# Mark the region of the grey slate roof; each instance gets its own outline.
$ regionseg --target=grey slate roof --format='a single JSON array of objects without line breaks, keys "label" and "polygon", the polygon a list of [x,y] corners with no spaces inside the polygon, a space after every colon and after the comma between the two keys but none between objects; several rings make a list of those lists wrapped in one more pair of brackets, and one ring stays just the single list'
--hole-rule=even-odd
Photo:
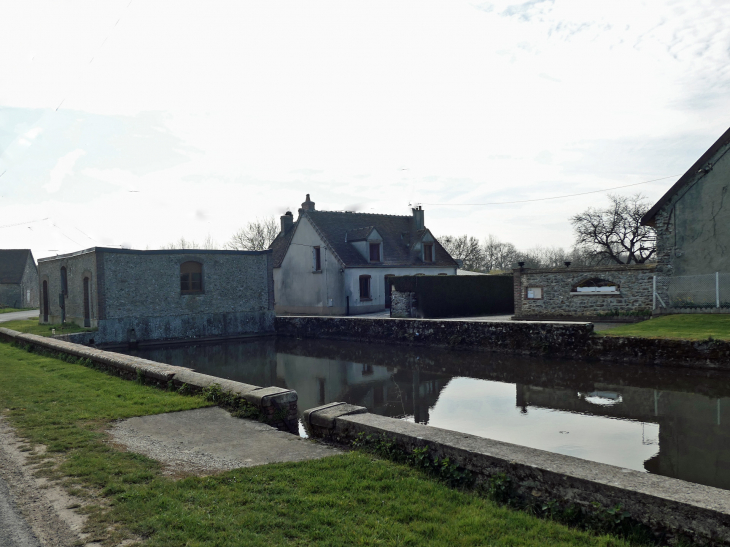
[{"label": "grey slate roof", "polygon": [[[306,216],[330,249],[346,267],[410,266],[424,265],[423,260],[413,252],[413,246],[428,230],[412,231],[412,216],[323,211],[302,211],[293,228],[285,235],[279,234],[270,247],[273,251],[274,267],[280,267],[292,238],[301,219]],[[352,244],[353,236],[361,240],[374,228],[383,238],[383,261],[376,264],[370,263]],[[435,245],[435,262],[425,264],[429,266],[456,267],[456,262],[436,240]]]},{"label": "grey slate roof", "polygon": [[669,201],[676,192],[683,186],[694,179],[700,169],[705,167],[717,152],[730,142],[730,127],[688,170],[655,204],[641,219],[641,224],[646,225],[653,226],[654,222],[654,218],[664,204]]},{"label": "grey slate roof", "polygon": [[0,284],[20,284],[24,273],[28,257],[31,253],[30,249],[5,249],[0,251]]}]

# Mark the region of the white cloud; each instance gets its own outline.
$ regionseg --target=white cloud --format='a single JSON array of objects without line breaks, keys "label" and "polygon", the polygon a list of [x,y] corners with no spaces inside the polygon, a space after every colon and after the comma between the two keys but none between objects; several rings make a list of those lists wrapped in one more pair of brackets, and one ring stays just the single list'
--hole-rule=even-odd
[{"label": "white cloud", "polygon": [[78,159],[85,154],[85,151],[81,149],[76,149],[59,159],[55,166],[50,173],[50,181],[42,187],[49,193],[54,193],[59,191],[65,178],[71,174]]}]

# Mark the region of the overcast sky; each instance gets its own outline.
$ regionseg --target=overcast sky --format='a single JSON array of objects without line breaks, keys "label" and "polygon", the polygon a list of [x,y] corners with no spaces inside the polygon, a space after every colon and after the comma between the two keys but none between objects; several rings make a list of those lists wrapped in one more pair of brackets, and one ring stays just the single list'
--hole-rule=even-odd
[{"label": "overcast sky", "polygon": [[276,1],[196,2],[144,0],[49,2],[27,0],[4,5],[0,30],[0,248],[31,248],[36,258],[96,246],[160,247],[182,237],[202,241],[208,234],[222,245],[246,221],[297,209],[309,192],[318,209],[410,214],[410,203],[424,203],[426,225],[436,234],[495,235],[524,249],[536,245],[571,247],[570,215],[606,202],[605,193],[519,204],[480,205],[594,191],[667,177],[663,180],[615,191],[628,194],[640,191],[655,202],[730,125],[730,3],[725,0],[680,0],[428,1]]}]

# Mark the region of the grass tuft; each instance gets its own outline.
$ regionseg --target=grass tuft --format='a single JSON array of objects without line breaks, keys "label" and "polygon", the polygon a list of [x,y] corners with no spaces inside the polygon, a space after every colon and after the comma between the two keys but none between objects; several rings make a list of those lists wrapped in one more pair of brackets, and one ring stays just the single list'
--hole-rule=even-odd
[{"label": "grass tuft", "polygon": [[664,338],[694,340],[730,340],[730,314],[678,314],[658,317],[639,323],[616,327],[599,334],[606,336],[633,336],[649,338]]}]

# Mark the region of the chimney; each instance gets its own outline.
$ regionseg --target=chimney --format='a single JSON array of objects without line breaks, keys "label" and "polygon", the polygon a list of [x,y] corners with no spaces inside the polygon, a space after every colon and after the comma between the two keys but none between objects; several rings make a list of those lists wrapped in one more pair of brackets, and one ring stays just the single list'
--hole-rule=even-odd
[{"label": "chimney", "polygon": [[413,227],[414,231],[422,230],[425,226],[424,221],[424,211],[420,205],[413,209],[412,208],[413,218]]},{"label": "chimney", "polygon": [[285,214],[280,217],[281,225],[281,231],[282,235],[286,235],[290,231],[293,226],[293,215],[291,211],[287,211]]},{"label": "chimney", "polygon": [[310,195],[306,193],[306,199],[302,204],[301,210],[306,211],[315,211],[315,202],[314,202],[310,200]]}]

